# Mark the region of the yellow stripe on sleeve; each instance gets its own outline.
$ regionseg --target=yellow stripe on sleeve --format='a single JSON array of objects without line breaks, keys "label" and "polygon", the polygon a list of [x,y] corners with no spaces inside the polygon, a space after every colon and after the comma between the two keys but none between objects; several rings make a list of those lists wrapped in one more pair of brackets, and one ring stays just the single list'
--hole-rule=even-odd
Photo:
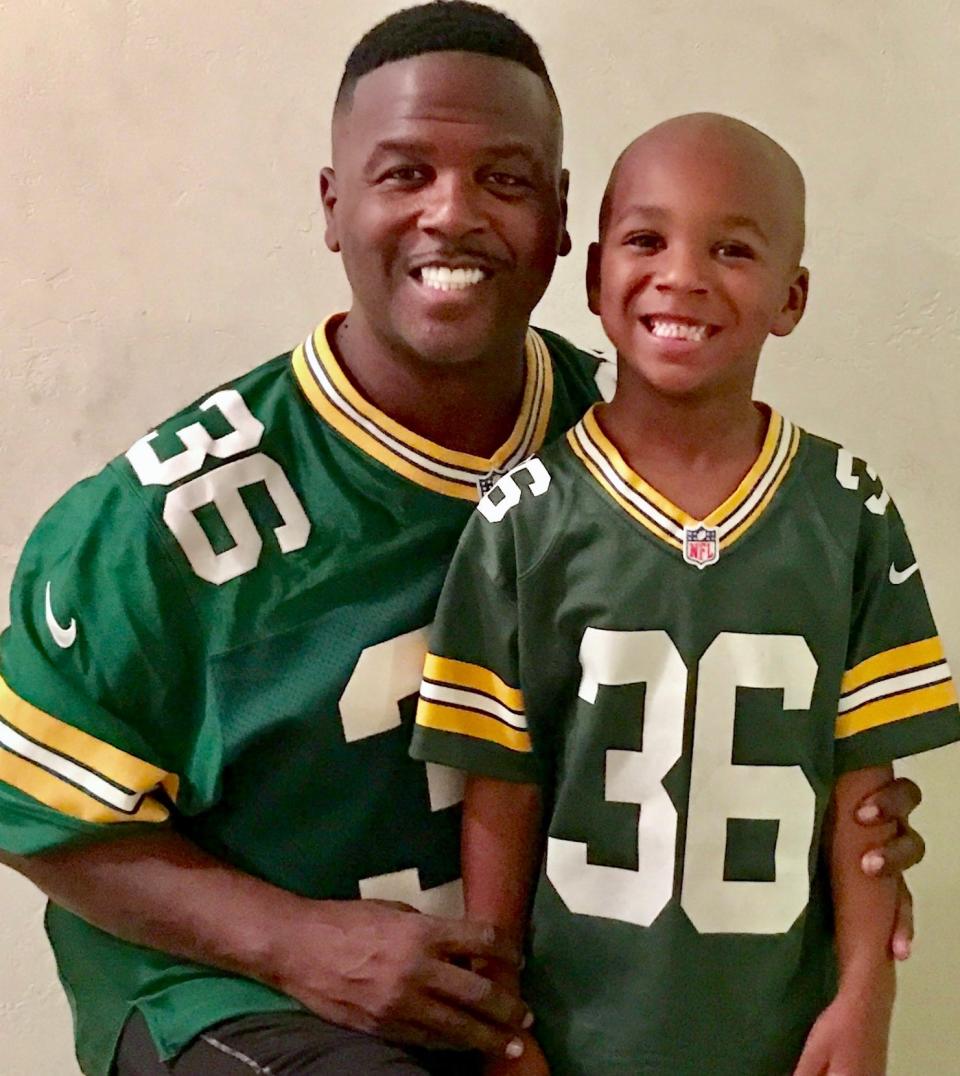
[{"label": "yellow stripe on sleeve", "polygon": [[0,779],[48,807],[61,813],[83,821],[98,824],[128,823],[132,822],[159,823],[168,820],[169,812],[160,802],[145,796],[135,813],[120,812],[88,795],[69,783],[31,763],[0,748]]},{"label": "yellow stripe on sleeve", "polygon": [[481,692],[492,697],[511,710],[523,713],[526,708],[522,691],[508,685],[498,676],[490,670],[475,664],[444,658],[428,653],[425,661],[424,674],[425,679]]},{"label": "yellow stripe on sleeve", "polygon": [[873,702],[838,717],[835,729],[836,738],[841,739],[876,727],[937,710],[957,703],[957,691],[952,679],[937,684]]},{"label": "yellow stripe on sleeve", "polygon": [[945,656],[941,641],[937,636],[888,650],[863,661],[844,674],[841,683],[841,694],[846,694],[880,678],[908,671],[943,660]]},{"label": "yellow stripe on sleeve", "polygon": [[[44,712],[15,693],[0,676],[0,714],[11,729],[46,749],[102,779],[134,794],[145,794],[162,787],[172,801],[176,800],[179,782],[177,776],[125,752]],[[161,820],[169,813],[157,804],[150,807],[144,802],[135,814],[125,813],[99,803],[97,799],[79,791],[71,783],[8,751],[3,751],[4,779],[45,803],[74,816],[97,821]],[[90,818],[89,811],[109,813],[109,818]],[[49,781],[63,788],[55,795]],[[76,796],[82,796],[82,806],[76,807]],[[64,807],[50,801],[63,798]],[[33,779],[23,780],[25,774],[34,774]],[[141,816],[145,810],[151,817]]]},{"label": "yellow stripe on sleeve", "polygon": [[471,711],[437,703],[421,698],[417,712],[417,723],[421,726],[494,743],[517,752],[528,753],[532,750],[531,738],[527,732],[513,729],[491,717]]}]

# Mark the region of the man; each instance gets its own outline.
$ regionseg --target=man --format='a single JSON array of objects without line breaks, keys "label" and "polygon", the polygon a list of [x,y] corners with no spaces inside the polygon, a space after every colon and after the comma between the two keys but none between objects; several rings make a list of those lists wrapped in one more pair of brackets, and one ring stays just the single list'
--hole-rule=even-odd
[{"label": "man", "polygon": [[[47,926],[74,1010],[80,1063],[87,1073],[393,1073],[463,1072],[463,1062],[419,1047],[509,1050],[526,1015],[521,1003],[467,968],[470,959],[517,957],[485,926],[440,918],[458,913],[458,789],[451,772],[411,762],[406,749],[425,636],[452,549],[480,489],[575,421],[595,397],[595,362],[552,335],[528,332],[528,318],[567,239],[559,110],[537,47],[512,21],[480,5],[456,2],[413,8],[384,20],[351,53],[334,110],[333,166],[320,177],[330,248],[341,251],[354,296],[348,314],[329,319],[304,344],[206,397],[143,438],[98,476],[76,487],[42,520],[26,548],[14,585],[11,626],[0,649],[0,843],[8,860],[52,897]],[[879,800],[883,811],[905,818],[915,792],[901,783]],[[895,867],[916,860],[918,841],[907,828],[886,856]]]}]

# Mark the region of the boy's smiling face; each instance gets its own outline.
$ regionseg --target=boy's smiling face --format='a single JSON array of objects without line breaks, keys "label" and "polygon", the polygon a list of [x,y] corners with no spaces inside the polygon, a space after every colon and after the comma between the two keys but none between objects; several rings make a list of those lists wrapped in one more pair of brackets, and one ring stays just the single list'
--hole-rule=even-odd
[{"label": "boy's smiling face", "polygon": [[600,242],[591,246],[587,278],[590,309],[599,316],[621,359],[621,378],[638,377],[658,392],[677,397],[732,392],[750,394],[761,347],[768,334],[788,335],[802,316],[807,292],[807,271],[798,265],[803,243],[803,180],[794,163],[780,147],[750,126],[725,117],[703,114],[669,120],[638,138],[618,160],[603,204]]}]

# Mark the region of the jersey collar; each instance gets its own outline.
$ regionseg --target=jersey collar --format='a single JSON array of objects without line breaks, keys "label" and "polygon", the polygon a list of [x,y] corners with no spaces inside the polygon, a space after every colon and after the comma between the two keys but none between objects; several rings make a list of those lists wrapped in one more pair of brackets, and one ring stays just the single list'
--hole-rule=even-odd
[{"label": "jersey collar", "polygon": [[332,315],[295,349],[292,360],[294,373],[303,393],[319,415],[349,441],[398,474],[436,493],[475,502],[498,477],[541,448],[546,433],[553,400],[553,371],[549,352],[543,339],[533,330],[528,330],[525,346],[526,367],[523,400],[517,420],[507,441],[489,459],[447,449],[406,429],[364,398],[351,383],[338,362],[329,343],[329,331],[343,315]]},{"label": "jersey collar", "polygon": [[799,446],[800,430],[773,409],[763,444],[756,460],[735,491],[717,508],[702,520],[696,520],[671,502],[631,469],[619,452],[602,431],[592,408],[566,436],[571,449],[597,483],[630,517],[673,548],[683,551],[688,532],[704,528],[715,532],[719,550],[726,549],[739,539],[760,517],[785,478]]}]

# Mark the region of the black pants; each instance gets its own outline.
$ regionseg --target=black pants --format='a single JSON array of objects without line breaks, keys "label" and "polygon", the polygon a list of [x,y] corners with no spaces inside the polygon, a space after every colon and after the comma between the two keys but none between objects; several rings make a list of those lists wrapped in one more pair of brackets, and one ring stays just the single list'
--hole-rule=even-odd
[{"label": "black pants", "polygon": [[243,1016],[209,1027],[170,1062],[161,1062],[143,1017],[137,1012],[127,1021],[118,1046],[115,1067],[116,1076],[300,1076],[472,1076],[480,1070],[475,1055],[421,1050],[396,1045],[328,1023],[313,1015],[296,1011]]}]

